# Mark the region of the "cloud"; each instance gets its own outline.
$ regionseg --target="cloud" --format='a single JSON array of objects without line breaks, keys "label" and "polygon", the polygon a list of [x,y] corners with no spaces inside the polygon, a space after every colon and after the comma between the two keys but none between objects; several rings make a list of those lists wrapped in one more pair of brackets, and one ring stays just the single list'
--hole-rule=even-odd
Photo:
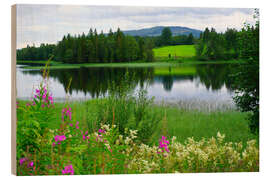
[{"label": "cloud", "polygon": [[18,48],[25,47],[26,42],[32,44],[49,43],[55,43],[63,38],[63,36],[68,33],[73,34],[80,34],[83,32],[87,33],[91,27],[96,28],[98,32],[103,31],[107,33],[111,27],[114,31],[119,27],[123,30],[130,30],[151,27],[159,25],[168,26],[184,26],[202,30],[206,27],[215,27],[217,31],[224,31],[228,27],[240,29],[243,25],[243,21],[254,22],[252,17],[253,9],[247,8],[201,8],[179,7],[147,7],[113,6],[85,6],[63,5],[17,5],[17,24]]}]

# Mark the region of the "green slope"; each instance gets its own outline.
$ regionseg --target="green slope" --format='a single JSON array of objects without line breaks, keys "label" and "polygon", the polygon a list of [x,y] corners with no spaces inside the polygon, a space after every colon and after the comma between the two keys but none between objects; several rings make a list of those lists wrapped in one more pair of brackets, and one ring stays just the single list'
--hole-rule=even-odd
[{"label": "green slope", "polygon": [[195,56],[195,49],[194,45],[178,45],[176,46],[167,46],[159,48],[157,48],[153,49],[155,57],[168,57],[170,53],[173,59],[175,56],[178,57],[191,57]]}]

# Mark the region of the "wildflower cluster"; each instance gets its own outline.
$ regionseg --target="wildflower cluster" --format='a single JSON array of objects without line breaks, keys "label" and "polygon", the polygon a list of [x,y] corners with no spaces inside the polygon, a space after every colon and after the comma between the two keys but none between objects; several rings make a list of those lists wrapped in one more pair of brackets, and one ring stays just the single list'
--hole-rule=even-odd
[{"label": "wildflower cluster", "polygon": [[62,171],[62,174],[65,175],[74,175],[74,170],[72,165],[67,165],[67,167],[66,165]]},{"label": "wildflower cluster", "polygon": [[34,162],[28,158],[24,157],[24,158],[19,159],[19,163],[20,167],[26,171],[27,172],[32,173],[33,171],[34,169],[35,171]]},{"label": "wildflower cluster", "polygon": [[[245,149],[241,143],[224,142],[225,135],[218,132],[216,137],[205,139],[203,137],[200,141],[196,141],[192,138],[188,138],[184,143],[177,142],[175,136],[169,140],[164,135],[156,144],[152,146],[145,144],[140,141],[140,131],[125,128],[121,135],[119,129],[114,125],[104,124],[100,124],[100,128],[91,133],[89,129],[85,130],[81,124],[79,128],[79,121],[72,119],[72,109],[69,107],[64,107],[61,112],[62,124],[58,130],[49,130],[38,136],[39,141],[36,148],[39,155],[40,162],[37,162],[32,156],[36,151],[32,154],[25,151],[18,156],[23,158],[18,159],[18,170],[19,174],[26,175],[39,174],[61,174],[65,175],[107,173],[160,173],[191,172],[224,172],[247,171],[259,171],[259,151],[256,144],[256,140],[252,140],[248,141]],[[47,103],[51,105],[53,101],[45,87],[41,85],[41,89],[36,90],[37,96],[33,99],[36,104],[42,102],[42,104]],[[34,131],[39,128],[33,128]]]},{"label": "wildflower cluster", "polygon": [[61,140],[62,141],[66,140],[66,136],[64,135],[56,135],[54,138],[55,142],[54,141],[52,145],[55,146],[56,144],[57,142],[57,144],[61,144]]},{"label": "wildflower cluster", "polygon": [[62,113],[62,117],[61,115],[62,121],[69,120],[71,121],[72,117],[72,112],[70,107],[68,108],[63,108]]},{"label": "wildflower cluster", "polygon": [[34,99],[32,100],[32,104],[27,104],[29,107],[30,105],[35,106],[36,104],[40,104],[42,108],[47,107],[48,107],[52,106],[54,102],[53,99],[52,94],[50,94],[45,85],[44,87],[42,83],[40,85],[35,91]]},{"label": "wildflower cluster", "polygon": [[[163,135],[161,140],[159,140],[159,151],[160,149],[163,153],[165,149],[166,152],[169,152],[168,146],[169,144],[169,142],[165,136],[164,137]],[[160,151],[156,152],[159,153],[160,153]]]},{"label": "wildflower cluster", "polygon": [[[164,136],[160,141],[160,145],[151,147],[144,144],[136,145],[131,153],[133,158],[127,167],[131,170],[134,170],[139,173],[151,173],[162,172],[166,173],[183,172],[228,172],[251,171],[259,171],[259,151],[256,145],[256,140],[248,140],[246,149],[243,149],[242,143],[224,143],[225,136],[218,133],[216,138],[213,137],[207,140],[203,139],[199,141],[196,141],[192,138],[188,138],[183,145],[182,143],[176,141],[176,137],[172,137],[170,145]],[[159,156],[156,152],[162,147],[164,150],[165,156]],[[166,147],[168,151],[164,148]]]}]

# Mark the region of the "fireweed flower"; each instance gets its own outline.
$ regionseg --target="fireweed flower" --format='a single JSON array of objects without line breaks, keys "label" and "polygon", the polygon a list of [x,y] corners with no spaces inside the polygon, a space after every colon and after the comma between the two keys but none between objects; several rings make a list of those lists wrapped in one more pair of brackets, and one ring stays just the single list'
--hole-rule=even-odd
[{"label": "fireweed flower", "polygon": [[90,137],[87,136],[88,132],[87,130],[85,133],[82,133],[83,137],[82,135],[83,139],[84,141],[87,137],[87,139]]},{"label": "fireweed flower", "polygon": [[28,165],[28,167],[33,167],[34,163],[32,160]]},{"label": "fireweed flower", "polygon": [[78,127],[79,123],[77,120],[76,125],[76,129],[79,129],[79,125]]},{"label": "fireweed flower", "polygon": [[67,108],[63,108],[62,111],[62,119],[63,121],[68,118],[70,120],[71,120],[71,116],[72,114],[70,106],[67,110]]},{"label": "fireweed flower", "polygon": [[40,94],[40,90],[38,89],[36,89],[36,93],[39,94]]},{"label": "fireweed flower", "polygon": [[65,166],[64,169],[63,171],[62,169],[62,173],[63,175],[66,174],[74,175],[74,170],[72,165],[67,165],[69,166]]},{"label": "fireweed flower", "polygon": [[56,142],[58,144],[61,144],[61,140],[62,141],[66,140],[66,136],[64,135],[56,135],[54,138],[55,142],[53,142],[52,146],[55,146]]},{"label": "fireweed flower", "polygon": [[26,158],[21,158],[19,161],[20,165],[21,165],[28,159]]},{"label": "fireweed flower", "polygon": [[105,134],[105,130],[101,129],[99,129],[98,132],[103,134],[104,132]]},{"label": "fireweed flower", "polygon": [[65,135],[56,135],[55,138],[54,138],[56,142],[59,141],[64,141],[66,139]]},{"label": "fireweed flower", "polygon": [[[169,142],[165,136],[164,137],[163,135],[161,140],[159,140],[159,150],[160,148],[163,153],[165,149],[166,152],[169,152],[168,146],[169,144]],[[161,153],[159,151],[156,153]]]}]

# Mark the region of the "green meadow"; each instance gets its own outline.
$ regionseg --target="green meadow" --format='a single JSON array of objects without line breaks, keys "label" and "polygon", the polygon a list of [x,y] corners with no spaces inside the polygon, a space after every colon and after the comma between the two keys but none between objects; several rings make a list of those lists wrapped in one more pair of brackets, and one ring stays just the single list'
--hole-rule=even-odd
[{"label": "green meadow", "polygon": [[[208,112],[196,110],[189,110],[174,106],[158,105],[153,105],[149,110],[151,114],[154,114],[159,119],[157,127],[152,134],[148,142],[151,144],[157,142],[160,137],[160,134],[170,137],[176,136],[180,142],[184,142],[188,137],[192,137],[196,140],[200,140],[203,138],[210,138],[215,136],[219,132],[226,135],[225,140],[227,142],[242,142],[244,143],[252,139],[258,139],[258,136],[250,134],[246,118],[247,114],[235,110],[213,111]],[[81,127],[88,127],[90,123],[95,125],[89,129],[94,132],[98,127],[97,119],[99,119],[98,112],[103,111],[99,108],[107,109],[108,107],[100,105],[105,105],[108,99],[95,99],[83,102],[75,101],[69,103],[69,106],[72,110],[72,118],[78,120]],[[59,113],[53,113],[49,120],[46,124],[49,129],[57,129],[61,124],[61,110],[66,107],[66,103],[57,102],[54,107],[54,111]],[[121,113],[115,115],[115,119],[120,119],[124,112],[118,111]],[[27,102],[23,101],[18,101],[20,106],[25,106]],[[136,107],[132,105],[129,110],[133,111]],[[133,117],[131,116],[128,121],[132,121]]]},{"label": "green meadow", "polygon": [[167,59],[170,53],[171,57],[171,58],[184,57],[191,57],[195,56],[195,49],[194,45],[178,45],[174,46],[166,46],[158,48],[153,49],[154,53],[154,55],[156,58],[161,57],[167,57]]}]

